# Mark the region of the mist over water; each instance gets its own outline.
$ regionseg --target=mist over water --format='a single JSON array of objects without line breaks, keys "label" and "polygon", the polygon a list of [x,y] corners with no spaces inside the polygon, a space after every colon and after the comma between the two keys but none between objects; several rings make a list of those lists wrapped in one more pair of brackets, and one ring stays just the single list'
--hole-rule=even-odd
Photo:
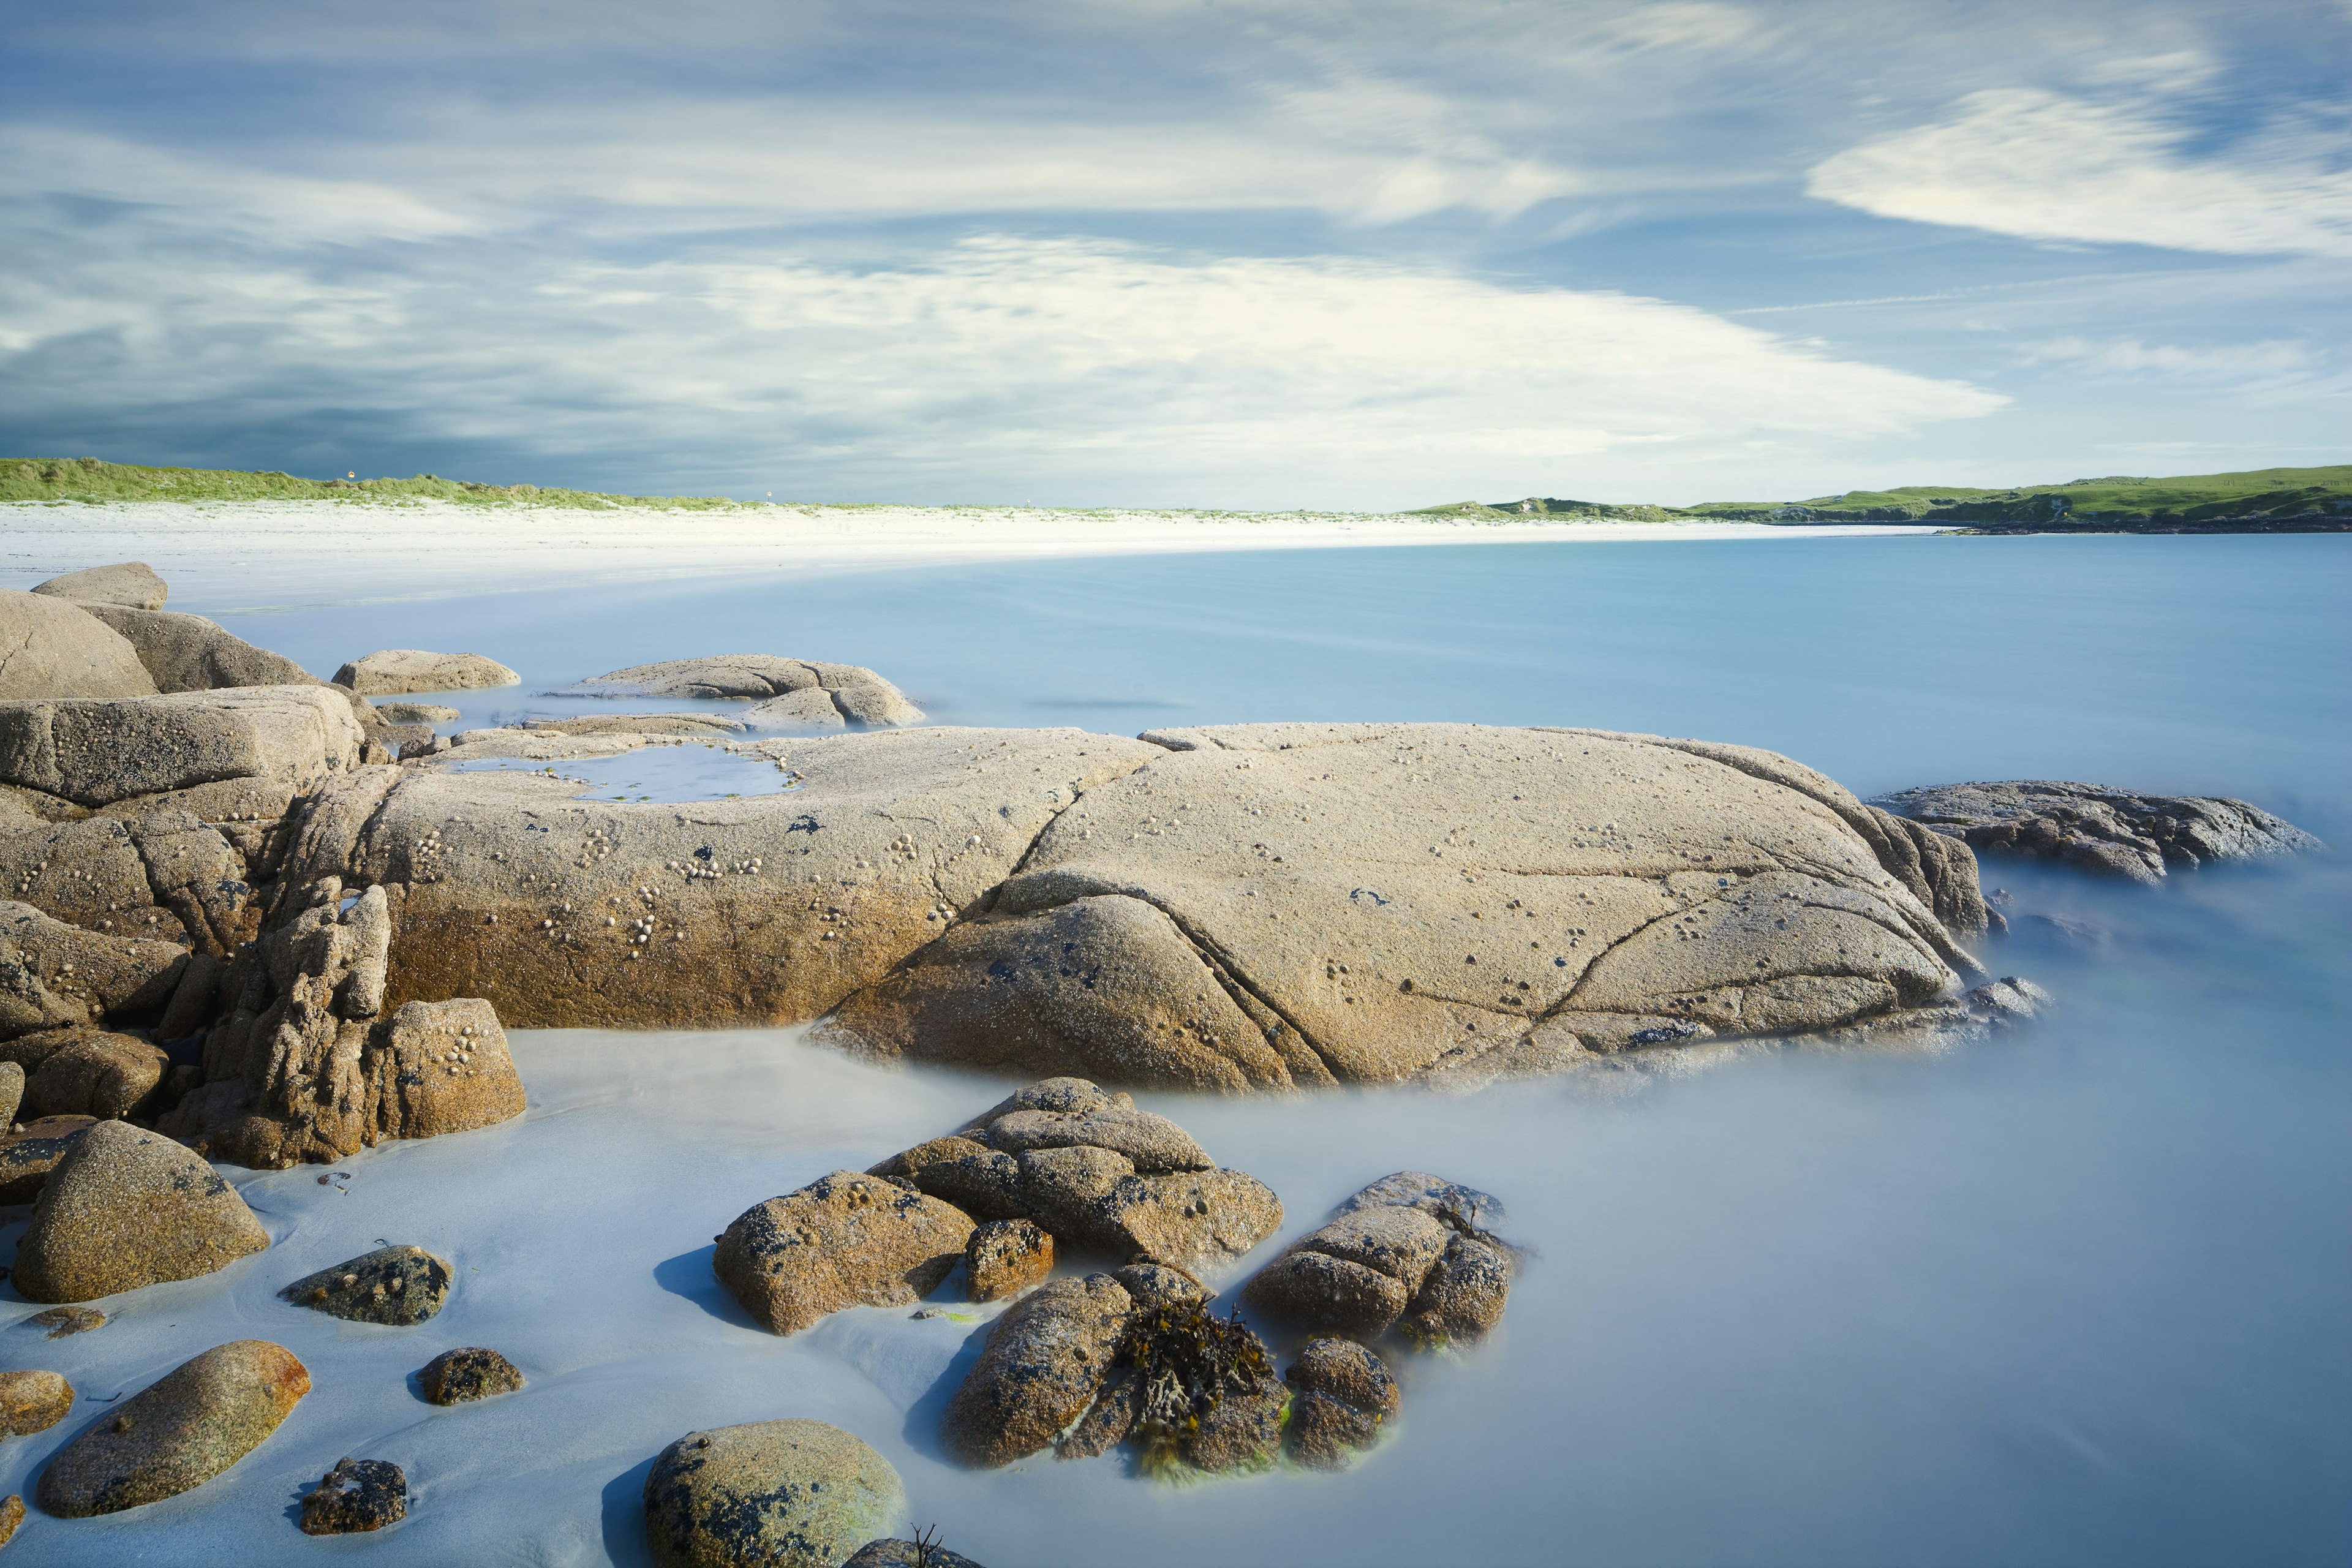
[{"label": "mist over water", "polygon": [[[783,1342],[751,1329],[709,1277],[708,1237],[751,1203],[950,1128],[999,1090],[978,1079],[872,1068],[801,1044],[796,1031],[518,1034],[532,1111],[518,1124],[369,1153],[342,1194],[298,1170],[245,1184],[280,1244],[257,1265],[131,1298],[119,1327],[43,1348],[88,1393],[136,1385],[109,1333],[153,1333],[152,1373],[238,1333],[282,1339],[320,1384],[279,1436],[205,1492],[77,1530],[26,1530],[24,1560],[309,1561],[280,1510],[342,1452],[403,1461],[420,1492],[396,1542],[415,1561],[642,1563],[634,1495],[651,1454],[688,1427],[803,1414],[849,1426],[900,1467],[919,1521],[994,1568],[1065,1564],[2336,1563],[2352,1555],[2352,543],[2337,539],[1901,539],[1493,546],[1054,562],[310,609],[226,623],[321,671],[382,646],[486,652],[523,672],[522,688],[456,696],[467,725],[582,706],[531,695],[613,668],[692,654],[761,651],[872,665],[942,722],[1141,729],[1281,718],[1586,724],[1747,742],[1790,753],[1864,794],[1967,778],[2053,777],[2250,798],[2330,840],[2329,854],[2183,875],[2153,890],[1991,860],[2014,929],[1985,958],[2059,997],[2042,1023],[1935,1057],[1768,1047],[1688,1074],[1658,1055],[1612,1086],[1538,1079],[1455,1097],[1398,1089],[1245,1100],[1139,1095],[1281,1194],[1295,1237],[1364,1182],[1402,1167],[1431,1170],[1497,1194],[1531,1258],[1497,1338],[1467,1356],[1404,1362],[1405,1411],[1390,1442],[1346,1476],[1276,1475],[1171,1490],[1101,1460],[971,1474],[940,1459],[930,1430],[982,1329],[858,1310]],[[370,1247],[379,1234],[454,1256],[461,1282],[427,1341],[278,1307],[273,1285]],[[430,1413],[401,1380],[439,1348],[500,1346],[531,1374],[538,1399]],[[0,1487],[21,1490],[80,1418],[0,1449]]]}]

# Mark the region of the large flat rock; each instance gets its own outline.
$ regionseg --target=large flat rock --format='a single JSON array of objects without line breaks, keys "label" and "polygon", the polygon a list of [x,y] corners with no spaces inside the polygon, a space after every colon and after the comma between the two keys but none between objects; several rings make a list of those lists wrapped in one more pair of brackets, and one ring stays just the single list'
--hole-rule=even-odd
[{"label": "large flat rock", "polygon": [[129,641],[79,605],[50,595],[0,589],[0,700],[54,698],[130,698],[153,694],[155,686]]},{"label": "large flat rock", "polygon": [[42,792],[88,807],[237,780],[301,791],[360,764],[365,738],[345,695],[323,686],[301,685],[185,692],[120,700],[69,700],[0,701],[0,782]]},{"label": "large flat rock", "polygon": [[1219,1089],[1393,1080],[1500,1062],[1534,1071],[1575,1053],[1694,1037],[1818,1030],[1895,1014],[1948,995],[1973,964],[1921,893],[1964,910],[1974,896],[1974,860],[1924,859],[1918,841],[1821,775],[1768,752],[1604,732],[1429,725],[1255,725],[1160,732],[1150,764],[1098,784],[1054,819],[982,919],[958,924],[897,973],[845,1002],[830,1032],[885,1055]]},{"label": "large flat rock", "polygon": [[394,914],[387,1009],[407,1000],[484,996],[509,1026],[700,1026],[807,1021],[887,973],[1005,880],[1044,827],[1081,794],[1165,753],[1139,742],[1069,730],[918,730],[870,731],[791,742],[781,754],[796,780],[783,795],[691,804],[637,804],[572,798],[572,784],[528,774],[370,768],[318,794],[294,835],[285,874],[300,881],[331,875],[388,887]]}]

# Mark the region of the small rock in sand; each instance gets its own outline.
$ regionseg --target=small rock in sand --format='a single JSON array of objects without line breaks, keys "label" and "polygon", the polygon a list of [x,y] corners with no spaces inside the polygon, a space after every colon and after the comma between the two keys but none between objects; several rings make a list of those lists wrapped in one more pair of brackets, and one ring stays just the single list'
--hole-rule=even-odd
[{"label": "small rock in sand", "polygon": [[390,1246],[306,1276],[278,1292],[284,1300],[343,1319],[397,1326],[412,1326],[431,1320],[446,1301],[453,1275],[446,1260],[415,1246]]},{"label": "small rock in sand", "polygon": [[0,1500],[0,1547],[8,1544],[22,1523],[26,1510],[21,1495],[11,1494]]},{"label": "small rock in sand", "polygon": [[66,1415],[74,1402],[74,1392],[68,1382],[58,1373],[36,1370],[0,1372],[0,1436],[27,1436],[47,1429]]},{"label": "small rock in sand", "polygon": [[508,1359],[495,1350],[480,1347],[467,1347],[446,1352],[433,1359],[417,1373],[423,1396],[429,1402],[445,1406],[479,1400],[520,1390],[526,1384],[522,1374]]},{"label": "small rock in sand", "polygon": [[644,1486],[647,1543],[659,1568],[835,1568],[864,1543],[901,1525],[907,1509],[903,1483],[894,1468],[865,1442],[845,1430],[813,1419],[784,1419],[690,1432],[667,1447],[656,1459]]},{"label": "small rock in sand", "polygon": [[109,1320],[103,1311],[84,1307],[59,1307],[35,1313],[25,1321],[29,1325],[47,1330],[46,1337],[53,1340],[91,1331],[104,1326]]},{"label": "small rock in sand", "polygon": [[501,687],[520,683],[520,677],[511,669],[481,655],[437,653],[407,648],[377,651],[341,667],[333,681],[364,696],[389,695]]},{"label": "small rock in sand", "polygon": [[398,1465],[383,1460],[360,1460],[346,1457],[324,1476],[318,1488],[302,1500],[300,1529],[311,1535],[372,1531],[404,1519],[406,1511],[405,1476]]},{"label": "small rock in sand", "polygon": [[964,1254],[969,1298],[974,1301],[991,1301],[1013,1296],[1044,1280],[1052,1271],[1054,1258],[1053,1237],[1030,1220],[993,1220],[975,1229],[967,1242]]},{"label": "small rock in sand", "polygon": [[119,1511],[187,1491],[226,1469],[273,1433],[311,1385],[307,1369],[289,1350],[268,1342],[247,1340],[222,1345],[195,1357],[98,1420],[56,1454],[42,1475],[35,1496],[45,1512],[78,1519]]},{"label": "small rock in sand", "polygon": [[48,1302],[85,1301],[152,1284],[205,1275],[269,1246],[270,1238],[236,1190],[193,1152],[164,1136],[119,1121],[103,1121],[90,1128],[47,1177],[19,1247],[12,1280],[26,1299]]}]

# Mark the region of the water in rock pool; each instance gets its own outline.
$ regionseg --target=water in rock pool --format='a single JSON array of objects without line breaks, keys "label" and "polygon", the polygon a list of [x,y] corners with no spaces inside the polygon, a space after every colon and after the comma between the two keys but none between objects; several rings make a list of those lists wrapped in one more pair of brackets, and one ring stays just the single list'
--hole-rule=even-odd
[{"label": "water in rock pool", "polygon": [[[276,1437],[203,1490],[110,1518],[25,1531],[11,1562],[283,1563],[337,1549],[430,1563],[645,1563],[638,1491],[653,1455],[688,1428],[793,1415],[835,1421],[881,1449],[946,1543],[988,1564],[2342,1563],[2352,1547],[2352,1173],[2346,956],[2352,949],[2352,873],[2330,853],[2176,876],[2156,890],[1989,860],[2014,928],[1986,956],[2058,996],[2042,1022],[1938,1056],[1765,1048],[1687,1074],[1660,1055],[1611,1084],[1510,1081],[1468,1096],[1392,1089],[1230,1100],[1139,1095],[1281,1194],[1294,1237],[1362,1183],[1398,1168],[1432,1170],[1497,1194],[1530,1257],[1497,1337],[1465,1355],[1403,1361],[1404,1408],[1392,1436],[1354,1470],[1162,1486],[1106,1459],[970,1473],[939,1456],[936,1420],[992,1309],[848,1310],[785,1341],[756,1330],[710,1274],[711,1237],[751,1204],[950,1128],[1003,1091],[1000,1082],[855,1063],[782,1032],[517,1034],[528,1115],[484,1132],[384,1147],[341,1165],[239,1178],[278,1245],[217,1275],[119,1298],[106,1329],[51,1343],[18,1322],[9,1364],[54,1366],[99,1401],[232,1337],[276,1338],[306,1360],[317,1385]],[[606,668],[697,653],[767,651],[871,665],[943,722],[1138,729],[1278,717],[1587,724],[1746,742],[1789,752],[1864,794],[1962,778],[2061,777],[2251,798],[2341,847],[2352,841],[2352,548],[2337,539],[1895,539],[1353,551],[1060,562],[307,608],[227,624],[323,671],[378,646],[479,650],[522,671],[524,687],[447,698],[471,725],[530,712],[626,710],[533,695]],[[425,1244],[457,1266],[448,1309],[421,1331],[340,1322],[277,1302],[276,1285],[379,1244]],[[301,1490],[345,1453],[404,1464],[411,1516],[382,1541],[311,1542],[290,1524]],[[524,1396],[444,1411],[417,1399],[409,1374],[444,1348],[500,1348],[530,1380]],[[83,1413],[0,1449],[0,1489],[25,1491]]]}]

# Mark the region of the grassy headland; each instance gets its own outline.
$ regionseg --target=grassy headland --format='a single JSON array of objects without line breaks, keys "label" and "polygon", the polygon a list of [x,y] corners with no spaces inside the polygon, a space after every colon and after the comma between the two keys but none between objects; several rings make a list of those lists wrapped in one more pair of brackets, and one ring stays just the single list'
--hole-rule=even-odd
[{"label": "grassy headland", "polygon": [[1612,504],[1537,497],[1500,503],[1463,502],[1423,510],[1427,515],[1500,518],[1538,516],[1635,521],[1718,519],[1769,523],[1915,522],[1990,531],[2352,531],[2352,465],[2162,478],[2112,477],[1997,490],[1952,486],[1914,486],[1882,491],[1852,491],[1799,501],[1726,501],[1680,508]]},{"label": "grassy headland", "polygon": [[251,472],[134,466],[82,458],[0,458],[0,501],[236,501],[269,500],[372,501],[426,500],[488,505],[502,503],[589,510],[635,509],[729,509],[749,504],[722,497],[637,497],[520,485],[506,487],[421,475],[409,479],[307,479],[275,471]]}]

